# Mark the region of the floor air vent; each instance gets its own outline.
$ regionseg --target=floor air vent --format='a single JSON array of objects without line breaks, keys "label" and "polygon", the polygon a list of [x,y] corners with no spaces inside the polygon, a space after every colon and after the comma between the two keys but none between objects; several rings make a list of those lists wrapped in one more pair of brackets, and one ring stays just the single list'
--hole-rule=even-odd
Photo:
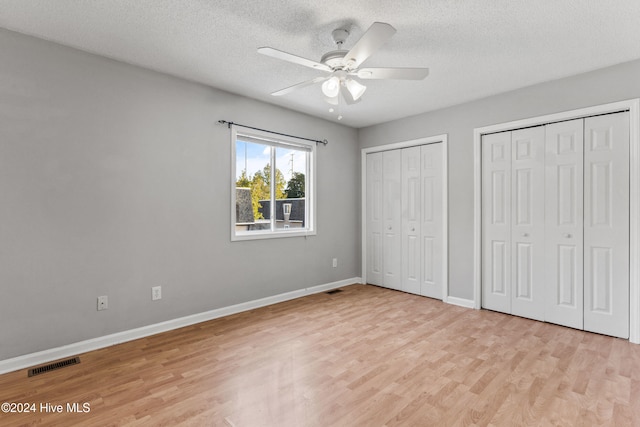
[{"label": "floor air vent", "polygon": [[340,289],[336,289],[328,291],[325,293],[330,295],[342,292],[342,290]]},{"label": "floor air vent", "polygon": [[28,373],[28,377],[30,377],[58,369],[68,366],[74,365],[80,363],[79,357],[76,357],[52,363],[42,366],[35,368],[29,369]]}]

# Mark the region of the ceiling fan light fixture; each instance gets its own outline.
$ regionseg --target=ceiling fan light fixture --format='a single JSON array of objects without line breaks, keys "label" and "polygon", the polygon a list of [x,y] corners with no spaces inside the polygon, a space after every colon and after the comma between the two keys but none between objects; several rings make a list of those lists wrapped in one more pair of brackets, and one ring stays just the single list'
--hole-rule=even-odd
[{"label": "ceiling fan light fixture", "polygon": [[338,95],[334,97],[329,97],[325,96],[324,98],[325,100],[328,104],[336,106],[339,105],[339,97]]},{"label": "ceiling fan light fixture", "polygon": [[348,79],[345,84],[347,89],[348,89],[354,100],[355,101],[356,101],[363,95],[367,88],[367,87],[361,84],[360,83],[353,79]]},{"label": "ceiling fan light fixture", "polygon": [[340,86],[340,80],[338,77],[334,76],[325,81],[322,85],[322,91],[325,96],[329,98],[334,98],[339,94]]},{"label": "ceiling fan light fixture", "polygon": [[407,68],[391,67],[361,68],[362,64],[376,51],[396,33],[396,29],[389,24],[381,22],[374,22],[349,50],[343,49],[345,41],[349,35],[349,30],[345,28],[338,28],[331,33],[337,48],[322,55],[320,61],[312,60],[269,47],[262,47],[258,49],[259,53],[278,59],[328,73],[320,77],[299,83],[272,93],[272,95],[277,96],[288,94],[298,89],[316,84],[321,84],[321,90],[327,103],[332,106],[338,106],[338,114],[340,114],[340,106],[343,101],[348,106],[359,102],[367,88],[359,79],[367,80],[371,79],[380,80],[394,79],[398,80],[423,80],[428,74],[428,68]]}]

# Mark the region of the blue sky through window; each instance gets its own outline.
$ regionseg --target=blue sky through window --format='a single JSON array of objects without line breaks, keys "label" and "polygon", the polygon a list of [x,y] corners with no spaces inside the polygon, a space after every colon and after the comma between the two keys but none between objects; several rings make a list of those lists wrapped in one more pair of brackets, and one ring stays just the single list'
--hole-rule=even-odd
[{"label": "blue sky through window", "polygon": [[[258,171],[263,169],[270,161],[270,146],[266,145],[243,141],[238,139],[236,143],[236,179],[238,179],[246,168],[249,179]],[[306,152],[304,151],[280,147],[276,147],[276,166],[283,174],[287,182],[292,176],[292,172],[306,173]]]}]

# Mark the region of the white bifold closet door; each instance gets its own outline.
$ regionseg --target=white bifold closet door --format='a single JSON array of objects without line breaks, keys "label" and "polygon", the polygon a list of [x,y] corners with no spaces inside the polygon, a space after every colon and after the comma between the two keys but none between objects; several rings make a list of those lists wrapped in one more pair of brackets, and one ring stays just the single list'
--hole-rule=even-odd
[{"label": "white bifold closet door", "polygon": [[481,214],[482,222],[482,306],[488,309],[511,314],[511,273],[512,269],[511,256],[511,132],[501,132],[482,136],[482,210]]},{"label": "white bifold closet door", "polygon": [[367,154],[366,221],[367,279],[369,283],[426,296],[442,299],[443,271],[442,191],[442,144],[438,143]]},{"label": "white bifold closet door", "polygon": [[482,304],[485,308],[609,335],[628,338],[629,330],[629,114],[625,112],[563,122],[521,130],[485,135],[482,142]]},{"label": "white bifold closet door", "polygon": [[399,150],[368,154],[367,159],[367,204],[366,209],[367,227],[367,279],[369,283],[400,290],[402,278],[401,238],[401,154]]},{"label": "white bifold closet door", "polygon": [[625,338],[629,338],[629,190],[629,112],[585,118],[584,162],[584,330]]},{"label": "white bifold closet door", "polygon": [[403,265],[402,290],[408,292],[435,298],[442,299],[442,201],[442,144],[430,144],[402,149],[402,261]]},{"label": "white bifold closet door", "polygon": [[382,286],[384,282],[383,279],[383,175],[383,152],[367,154],[366,171],[367,180],[366,187],[366,269],[367,279],[368,283]]},{"label": "white bifold closet door", "polygon": [[402,225],[403,229],[402,238],[402,258],[403,264],[402,290],[411,293],[420,294],[422,256],[420,247],[421,239],[421,229],[420,224],[422,206],[421,199],[421,165],[420,146],[402,149]]},{"label": "white bifold closet door", "polygon": [[443,300],[443,261],[443,244],[444,240],[442,211],[443,199],[443,186],[442,143],[421,146],[421,183],[422,205],[420,226],[421,230],[421,245],[422,257],[420,294],[426,296]]},{"label": "white bifold closet door", "polygon": [[547,299],[545,317],[546,321],[583,330],[584,307],[583,302],[583,196],[584,192],[583,167],[583,138],[584,119],[569,121],[551,124],[546,127],[546,177],[545,181],[546,203],[545,225],[546,229],[546,273]]},{"label": "white bifold closet door", "polygon": [[483,136],[483,235],[483,307],[539,320],[544,320],[544,127],[526,129]]},{"label": "white bifold closet door", "polygon": [[401,153],[397,150],[393,151],[382,152],[383,162],[383,249],[383,270],[384,274],[383,281],[384,286],[398,290],[402,289],[402,262],[401,251],[402,245],[401,192]]}]

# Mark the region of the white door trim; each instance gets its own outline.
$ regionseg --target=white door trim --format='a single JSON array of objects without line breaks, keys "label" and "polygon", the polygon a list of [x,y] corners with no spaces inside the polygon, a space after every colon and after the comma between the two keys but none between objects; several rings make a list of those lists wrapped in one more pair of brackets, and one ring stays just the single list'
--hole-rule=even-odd
[{"label": "white door trim", "polygon": [[372,153],[429,144],[438,143],[442,143],[442,220],[443,224],[442,261],[443,301],[449,303],[448,288],[448,134],[433,136],[361,149],[361,239],[362,277],[363,283],[367,283],[366,273],[367,269],[366,260],[366,197],[366,189],[367,175],[366,158],[367,154]]},{"label": "white door trim", "polygon": [[498,132],[591,116],[627,110],[630,112],[630,241],[630,269],[629,273],[630,285],[630,342],[640,344],[640,98],[627,100],[548,115],[492,125],[474,129],[474,281],[474,308],[481,309],[481,152],[480,148],[482,135]]}]

